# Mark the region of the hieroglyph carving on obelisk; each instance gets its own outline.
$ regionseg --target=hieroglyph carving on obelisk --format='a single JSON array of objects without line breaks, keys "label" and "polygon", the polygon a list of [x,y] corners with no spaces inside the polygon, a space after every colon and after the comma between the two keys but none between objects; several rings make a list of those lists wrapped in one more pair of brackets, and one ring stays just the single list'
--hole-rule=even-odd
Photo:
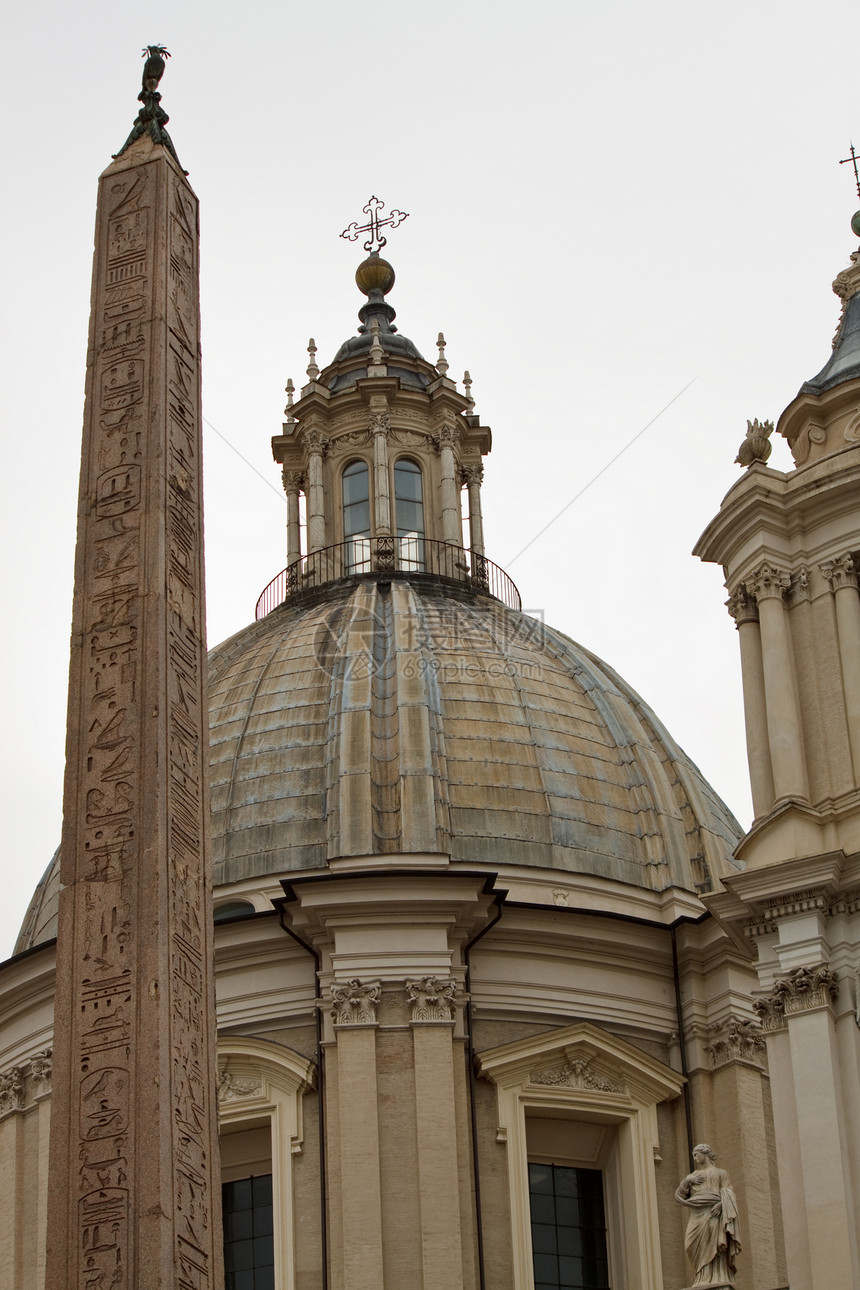
[{"label": "hieroglyph carving on obelisk", "polygon": [[47,1290],[220,1290],[222,1285],[211,911],[208,883],[208,757],[202,540],[197,200],[173,154],[144,132],[103,172],[98,199],[76,555],[64,811],[54,1052],[47,1276]]}]

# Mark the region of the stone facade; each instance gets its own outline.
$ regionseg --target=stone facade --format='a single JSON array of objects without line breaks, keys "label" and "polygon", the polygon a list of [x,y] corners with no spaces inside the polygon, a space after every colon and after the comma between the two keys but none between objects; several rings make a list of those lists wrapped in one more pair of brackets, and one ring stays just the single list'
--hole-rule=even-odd
[{"label": "stone facade", "polygon": [[755,1006],[768,1048],[790,1284],[816,1288],[860,1284],[860,1143],[856,1131],[856,1090],[858,1082],[857,988],[860,953],[860,600],[856,570],[860,541],[860,377],[855,342],[860,272],[856,253],[851,266],[833,285],[844,305],[831,360],[784,411],[776,428],[790,443],[796,468],[783,473],[752,457],[695,550],[703,559],[722,563],[740,639],[749,760],[756,820],[737,851],[746,871],[726,878],[724,892],[704,897],[707,906],[731,935],[748,942],[758,977]]}]

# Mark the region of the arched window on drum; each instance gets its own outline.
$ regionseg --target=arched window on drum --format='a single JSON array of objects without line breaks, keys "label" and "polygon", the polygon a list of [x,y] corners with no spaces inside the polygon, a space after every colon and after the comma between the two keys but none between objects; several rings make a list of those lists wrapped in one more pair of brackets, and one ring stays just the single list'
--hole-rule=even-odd
[{"label": "arched window on drum", "polygon": [[370,572],[370,540],[371,532],[368,464],[361,460],[355,460],[345,468],[342,478],[343,522],[346,551],[345,558],[345,571],[349,573]]},{"label": "arched window on drum", "polygon": [[398,541],[398,567],[405,570],[420,571],[425,570],[425,555],[424,542],[425,534],[422,477],[420,466],[408,459],[400,459],[394,465],[394,485],[396,534]]}]

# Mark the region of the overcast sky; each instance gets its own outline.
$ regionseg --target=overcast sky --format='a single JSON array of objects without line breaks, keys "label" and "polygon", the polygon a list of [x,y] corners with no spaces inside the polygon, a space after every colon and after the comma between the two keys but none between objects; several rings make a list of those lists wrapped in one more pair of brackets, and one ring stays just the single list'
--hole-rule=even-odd
[{"label": "overcast sky", "polygon": [[[849,167],[837,165],[860,126],[860,105],[849,63],[858,11],[848,0],[734,0],[711,6],[683,0],[531,0],[274,3],[183,0],[159,7],[51,0],[18,8],[5,22],[2,342],[4,631],[2,635],[4,887],[0,956],[9,953],[31,892],[59,840],[73,551],[96,181],[135,119],[143,44],[164,42],[173,54],[161,87],[175,145],[201,202],[207,562],[210,645],[248,623],[259,591],[284,564],[286,508],[268,441],[280,428],[287,377],[302,385],[311,334],[323,365],[357,326],[354,270],[363,253],[337,236],[373,194],[410,214],[385,248],[398,273],[392,296],[400,328],[432,360],[437,331],[445,331],[452,378],[470,368],[478,410],[495,435],[484,483],[486,550],[519,584],[524,605],[602,656],[640,691],[743,822],[750,823],[737,646],[720,573],[689,554],[740,469],[733,463],[748,417],[774,418],[827,359],[839,309],[829,285],[856,245],[848,224],[858,204]],[[790,457],[780,441],[770,464],[787,469]],[[650,422],[654,422],[617,462],[603,469]]]}]

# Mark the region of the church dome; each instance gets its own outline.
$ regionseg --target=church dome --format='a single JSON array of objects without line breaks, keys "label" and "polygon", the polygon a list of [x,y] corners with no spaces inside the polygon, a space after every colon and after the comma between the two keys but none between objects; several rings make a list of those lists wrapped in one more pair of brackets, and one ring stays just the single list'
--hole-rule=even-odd
[{"label": "church dome", "polygon": [[[521,866],[594,876],[654,891],[673,886],[704,894],[736,866],[731,856],[741,832],[736,820],[641,698],[604,662],[561,633],[483,594],[395,576],[390,582],[360,576],[321,595],[281,606],[210,653],[210,761],[215,886],[321,868],[332,858],[354,855],[443,853],[470,866]],[[57,861],[55,857],[25,918],[16,953],[42,942],[56,933]]]},{"label": "church dome", "polygon": [[316,604],[281,607],[212,652],[210,667],[211,787],[216,882],[322,867],[336,856],[440,851],[469,864],[530,866],[593,875],[656,890],[672,885],[705,892],[725,870],[740,831],[732,816],[638,695],[605,664],[565,636],[485,595],[429,585],[417,577],[383,582],[368,577],[334,590]]}]

